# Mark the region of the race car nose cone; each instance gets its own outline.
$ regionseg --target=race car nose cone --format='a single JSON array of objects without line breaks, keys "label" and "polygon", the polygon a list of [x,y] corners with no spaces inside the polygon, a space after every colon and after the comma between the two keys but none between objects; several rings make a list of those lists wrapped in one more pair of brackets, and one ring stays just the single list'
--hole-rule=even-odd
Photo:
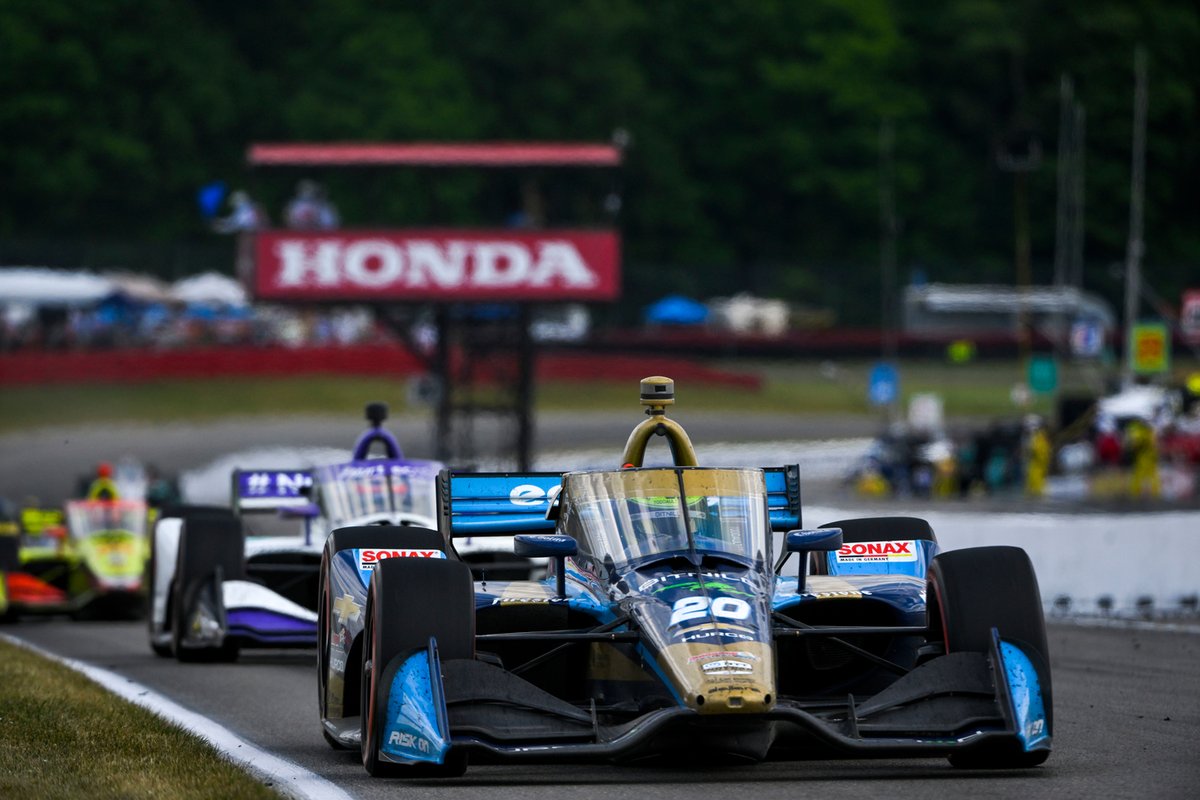
[{"label": "race car nose cone", "polygon": [[770,710],[773,706],[771,695],[762,691],[760,686],[748,686],[714,687],[707,692],[696,697],[695,709],[703,714],[730,714],[763,713]]}]

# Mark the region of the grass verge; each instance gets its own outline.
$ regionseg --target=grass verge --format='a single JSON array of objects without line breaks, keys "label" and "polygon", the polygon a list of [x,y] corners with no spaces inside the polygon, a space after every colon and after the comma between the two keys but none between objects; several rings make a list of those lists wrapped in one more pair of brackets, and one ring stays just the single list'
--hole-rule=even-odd
[{"label": "grass verge", "polygon": [[[274,415],[319,414],[359,416],[366,401],[387,401],[395,414],[407,411],[407,382],[391,378],[326,377],[171,380],[140,384],[66,384],[4,387],[0,392],[0,433],[63,424],[89,424],[127,421],[152,422],[204,421],[234,415]],[[676,387],[680,409],[746,413],[837,414],[879,415],[867,402],[867,388],[872,362],[759,362],[726,359],[711,366],[763,376],[763,388],[754,390],[681,382]],[[934,392],[942,396],[947,417],[1001,416],[1019,414],[1009,395],[1023,373],[1016,361],[991,361],[952,366],[938,360],[909,360],[899,364],[900,388],[904,403],[914,394]],[[636,408],[636,381],[549,381],[539,382],[535,394],[538,411],[577,411],[630,410]],[[1103,386],[1100,374],[1069,363],[1059,369],[1062,390],[1095,393]],[[1053,411],[1053,398],[1040,395],[1029,410],[1046,415]],[[1181,359],[1175,367],[1179,379],[1198,367]]]},{"label": "grass verge", "polygon": [[73,670],[9,643],[0,641],[0,796],[27,800],[93,798],[188,798],[275,799],[281,797],[226,760],[199,737],[175,727],[145,709],[127,703]]}]

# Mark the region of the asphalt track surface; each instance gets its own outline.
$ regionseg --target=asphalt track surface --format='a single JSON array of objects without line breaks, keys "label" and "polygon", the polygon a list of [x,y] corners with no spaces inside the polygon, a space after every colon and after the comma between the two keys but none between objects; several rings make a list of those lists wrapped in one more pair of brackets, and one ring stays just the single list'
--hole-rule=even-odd
[{"label": "asphalt track surface", "polygon": [[[649,800],[685,798],[908,797],[1200,798],[1200,635],[1125,627],[1089,628],[1057,623],[1050,628],[1050,643],[1055,694],[1055,751],[1045,766],[1025,771],[968,773],[955,770],[942,760],[772,762],[748,767],[719,767],[703,764],[645,767],[574,764],[473,765],[463,778],[449,781],[382,781],[368,778],[355,754],[332,751],[322,739],[317,719],[314,651],[249,651],[233,665],[186,665],[155,657],[148,648],[144,624],[26,619],[6,631],[47,650],[122,674],[225,726],[252,743],[333,781],[357,798],[432,797],[460,800],[575,799],[610,798],[617,792]],[[129,452],[171,471],[196,467],[233,450],[272,445],[348,447],[363,427],[358,419],[289,418],[265,422],[224,422],[198,426],[122,426],[19,433],[0,437],[0,492],[15,498],[38,493],[47,503],[70,493],[76,475],[96,462]],[[860,436],[873,432],[871,422],[853,418],[744,417],[679,413],[696,443]],[[540,440],[561,448],[609,446],[618,451],[635,419],[628,414],[586,416],[552,415],[539,420]],[[431,455],[427,420],[405,417],[393,426],[411,456]]]},{"label": "asphalt track surface", "polygon": [[686,764],[664,767],[564,764],[472,765],[463,778],[443,781],[376,780],[368,777],[354,753],[332,751],[322,738],[317,721],[315,651],[248,651],[236,665],[179,664],[149,652],[143,623],[91,623],[27,619],[6,631],[60,655],[88,662],[132,679],[221,724],[257,746],[303,766],[360,798],[440,798],[444,800],[609,799],[617,792],[651,800],[713,798],[933,798],[1196,798],[1200,787],[1200,635],[1125,628],[1098,628],[1056,624],[1049,629],[1055,697],[1055,751],[1043,767],[1009,772],[962,772],[940,759],[773,762],[737,767]]},{"label": "asphalt track surface", "polygon": [[[78,478],[93,471],[96,464],[129,455],[156,466],[166,475],[197,468],[229,453],[273,446],[351,448],[366,424],[359,409],[343,417],[311,416],[222,420],[217,422],[161,424],[124,423],[92,426],[71,425],[0,435],[0,495],[18,502],[32,495],[45,504],[61,503],[75,492]],[[703,443],[847,438],[874,434],[877,426],[874,420],[852,415],[811,417],[776,414],[748,415],[682,411],[674,416],[683,423],[702,454]],[[631,429],[642,419],[636,404],[629,411],[577,414],[559,412],[540,415],[535,424],[535,446],[563,449],[611,447],[615,467]],[[430,417],[407,414],[387,422],[408,457],[431,458],[435,453]],[[497,452],[501,434],[511,435],[493,418],[480,421],[473,428],[481,453]]]}]

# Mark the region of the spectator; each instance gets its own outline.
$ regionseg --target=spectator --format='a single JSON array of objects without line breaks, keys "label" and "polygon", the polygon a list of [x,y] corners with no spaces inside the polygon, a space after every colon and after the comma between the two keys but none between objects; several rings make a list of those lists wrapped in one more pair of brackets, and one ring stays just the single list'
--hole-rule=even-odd
[{"label": "spectator", "polygon": [[1121,461],[1122,453],[1122,445],[1115,420],[1106,415],[1099,418],[1097,424],[1097,431],[1095,441],[1095,451],[1096,461],[1103,467],[1118,467]]},{"label": "spectator", "polygon": [[1025,493],[1032,497],[1041,497],[1045,494],[1046,482],[1052,455],[1052,446],[1043,421],[1038,417],[1032,416],[1026,420],[1026,440],[1024,444],[1025,462]]},{"label": "spectator", "polygon": [[1130,487],[1130,495],[1136,499],[1145,496],[1156,498],[1160,495],[1161,487],[1158,469],[1158,445],[1155,430],[1148,421],[1138,418],[1131,421],[1126,430],[1129,451],[1132,457],[1133,466]]},{"label": "spectator", "polygon": [[232,192],[230,199],[231,212],[228,217],[218,218],[213,221],[213,229],[219,233],[236,233],[257,230],[268,227],[269,221],[265,213],[258,204],[251,199],[247,192],[240,190]]},{"label": "spectator", "polygon": [[288,228],[295,230],[327,230],[336,228],[339,224],[338,212],[326,197],[323,188],[312,180],[303,180],[297,185],[296,194],[288,203],[284,211],[284,220]]}]

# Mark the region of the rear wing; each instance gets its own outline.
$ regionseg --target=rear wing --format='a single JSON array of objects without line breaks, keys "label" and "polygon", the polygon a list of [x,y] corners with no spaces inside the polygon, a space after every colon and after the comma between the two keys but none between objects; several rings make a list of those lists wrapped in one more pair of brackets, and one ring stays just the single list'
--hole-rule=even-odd
[{"label": "rear wing", "polygon": [[774,532],[785,532],[802,527],[801,491],[798,465],[793,464],[779,467],[763,468],[771,526]]},{"label": "rear wing", "polygon": [[452,538],[475,536],[510,536],[515,534],[554,530],[555,522],[546,518],[550,504],[561,489],[561,472],[513,473],[479,473],[444,470],[440,473],[437,485],[437,498],[440,528]]},{"label": "rear wing", "polygon": [[48,509],[28,507],[20,510],[20,528],[23,533],[34,536],[41,535],[48,527],[65,526],[65,515],[63,509]]},{"label": "rear wing", "polygon": [[[561,489],[561,472],[507,473],[477,473],[443,470],[439,476],[437,491],[440,528],[454,538],[473,536],[501,536],[554,530],[555,522],[546,518],[549,507]],[[798,465],[763,468],[772,531],[783,532],[802,527],[799,470]]]},{"label": "rear wing", "polygon": [[281,470],[273,469],[236,470],[232,473],[231,504],[236,513],[253,512],[272,512],[280,509],[306,506],[312,502],[308,494],[313,482],[312,470],[296,469]]}]

